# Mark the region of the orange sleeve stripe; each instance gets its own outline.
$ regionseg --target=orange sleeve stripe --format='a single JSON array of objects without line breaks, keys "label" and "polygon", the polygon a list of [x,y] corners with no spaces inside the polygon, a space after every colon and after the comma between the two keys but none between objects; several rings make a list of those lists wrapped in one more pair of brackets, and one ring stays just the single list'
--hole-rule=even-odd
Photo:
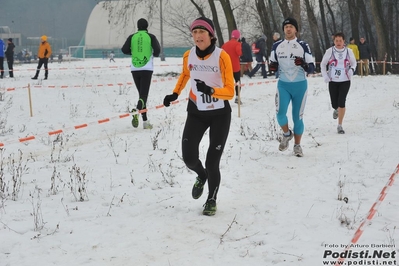
[{"label": "orange sleeve stripe", "polygon": [[181,74],[179,77],[179,78],[173,91],[173,92],[178,94],[179,96],[181,92],[185,87],[190,78],[190,72],[188,68],[188,58],[190,51],[191,50],[188,50],[184,53],[183,58],[183,66]]},{"label": "orange sleeve stripe", "polygon": [[232,64],[231,63],[230,56],[223,50],[220,55],[219,63],[222,76],[222,82],[225,86],[222,88],[214,88],[215,90],[215,94],[214,92],[213,97],[220,99],[226,100],[230,100],[234,97],[235,89],[235,84],[234,80]]}]

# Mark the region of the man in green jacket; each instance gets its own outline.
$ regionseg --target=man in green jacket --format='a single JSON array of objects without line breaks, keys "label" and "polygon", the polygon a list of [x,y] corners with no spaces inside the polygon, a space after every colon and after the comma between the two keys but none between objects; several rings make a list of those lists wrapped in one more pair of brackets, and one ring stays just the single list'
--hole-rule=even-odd
[{"label": "man in green jacket", "polygon": [[[133,78],[135,84],[139,94],[139,99],[136,108],[131,111],[133,112],[137,112],[137,110],[142,110],[147,108],[146,105],[154,67],[153,64],[153,57],[158,57],[160,53],[160,45],[156,37],[147,31],[148,23],[146,19],[140,18],[137,23],[138,31],[128,37],[121,50],[125,55],[131,55],[132,60],[131,63],[131,71]],[[143,129],[152,129],[152,125],[148,120],[146,112],[141,112],[143,123]],[[132,123],[133,127],[137,128],[139,124],[139,120],[138,113],[134,113]]]}]

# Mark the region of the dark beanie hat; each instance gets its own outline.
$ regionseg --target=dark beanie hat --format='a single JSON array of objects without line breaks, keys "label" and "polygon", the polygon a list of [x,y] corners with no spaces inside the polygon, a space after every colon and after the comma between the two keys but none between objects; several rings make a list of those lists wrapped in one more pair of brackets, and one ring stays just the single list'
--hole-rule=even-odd
[{"label": "dark beanie hat", "polygon": [[211,36],[215,36],[214,27],[213,21],[205,17],[201,17],[194,20],[190,27],[190,31],[199,28],[207,30],[210,34]]},{"label": "dark beanie hat", "polygon": [[147,30],[148,26],[148,23],[146,19],[142,18],[140,18],[137,23],[138,30]]},{"label": "dark beanie hat", "polygon": [[11,38],[9,38],[8,41],[12,42],[14,40]]},{"label": "dark beanie hat", "polygon": [[282,25],[282,29],[284,30],[284,26],[288,24],[289,24],[293,25],[296,29],[297,33],[299,31],[298,29],[298,25],[297,21],[293,18],[289,18],[291,17],[287,18],[286,18],[283,23]]},{"label": "dark beanie hat", "polygon": [[354,40],[354,38],[352,37],[350,37],[350,41]]}]

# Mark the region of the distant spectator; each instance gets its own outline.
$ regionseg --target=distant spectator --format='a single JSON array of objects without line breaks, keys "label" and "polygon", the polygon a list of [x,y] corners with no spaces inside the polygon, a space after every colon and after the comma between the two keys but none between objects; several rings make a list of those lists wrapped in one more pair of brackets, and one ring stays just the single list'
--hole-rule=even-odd
[{"label": "distant spectator", "polygon": [[[359,61],[360,57],[359,55],[359,51],[358,47],[355,43],[355,41],[353,37],[350,38],[350,43],[346,46],[349,48],[353,51],[356,61]],[[356,66],[355,68],[354,75],[358,74],[357,73]]]},{"label": "distant spectator", "polygon": [[4,75],[4,61],[5,49],[5,45],[2,39],[0,37],[0,79],[3,79]]},{"label": "distant spectator", "polygon": [[253,59],[251,47],[246,41],[246,40],[243,36],[241,39],[242,52],[242,56],[240,57],[241,67],[241,78],[244,74],[244,73],[248,75],[251,70],[252,72],[252,65]]},{"label": "distant spectator", "polygon": [[111,61],[115,62],[114,57],[115,56],[114,51],[111,51],[110,56],[109,54],[109,59],[110,63]]},{"label": "distant spectator", "polygon": [[62,63],[63,57],[61,53],[58,55],[58,63]]},{"label": "distant spectator", "polygon": [[7,40],[8,44],[7,48],[5,52],[6,57],[9,70],[9,77],[12,78],[14,77],[13,69],[14,57],[14,50],[15,46],[13,42],[12,43],[13,39],[11,38],[10,38]]},{"label": "distant spectator", "polygon": [[50,45],[47,41],[47,36],[45,35],[44,34],[41,38],[41,43],[40,43],[37,56],[39,60],[35,76],[31,78],[35,80],[38,79],[39,73],[40,73],[40,69],[44,64],[45,74],[45,78],[43,79],[47,80],[48,76],[48,61],[52,54],[51,46]]},{"label": "distant spectator", "polygon": [[17,55],[17,59],[21,62],[23,61],[23,54],[21,50]]},{"label": "distant spectator", "polygon": [[227,52],[229,54],[231,61],[233,69],[233,74],[235,81],[235,95],[236,93],[235,103],[239,103],[242,104],[238,96],[239,94],[239,90],[241,90],[240,75],[240,57],[242,54],[242,47],[240,42],[238,42],[238,41],[240,37],[240,31],[238,30],[233,30],[231,34],[231,39],[227,42],[223,44],[221,48]]},{"label": "distant spectator", "polygon": [[360,60],[362,61],[361,66],[362,66],[364,71],[363,72],[365,76],[368,76],[369,72],[371,72],[371,70],[369,66],[369,64],[371,57],[371,51],[369,45],[366,41],[364,37],[361,37],[360,39],[360,43],[358,47],[359,48],[359,52]]},{"label": "distant spectator", "polygon": [[267,55],[266,44],[266,39],[267,39],[265,35],[263,35],[256,41],[255,46],[259,51],[255,54],[257,64],[255,68],[247,75],[251,78],[255,75],[258,70],[261,69],[262,74],[263,78],[267,78],[266,65],[265,67]]}]

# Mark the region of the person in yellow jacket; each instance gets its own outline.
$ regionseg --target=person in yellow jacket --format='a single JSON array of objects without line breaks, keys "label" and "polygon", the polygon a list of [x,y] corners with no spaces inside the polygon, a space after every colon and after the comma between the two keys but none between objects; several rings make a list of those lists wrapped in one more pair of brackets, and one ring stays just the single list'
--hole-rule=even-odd
[{"label": "person in yellow jacket", "polygon": [[[220,162],[229,132],[231,120],[231,108],[229,101],[234,97],[235,85],[231,60],[227,52],[216,46],[216,40],[213,22],[209,18],[200,17],[191,24],[190,29],[195,45],[183,54],[183,69],[172,94],[165,96],[163,104],[167,107],[178,98],[188,81],[191,87],[187,109],[187,116],[182,138],[182,157],[186,166],[197,174],[196,181],[192,189],[192,198],[197,199],[202,195],[205,183],[208,182],[208,196],[204,206],[203,215],[213,216],[216,212],[216,201],[221,179]],[[209,146],[204,167],[199,157],[199,144],[208,128],[209,130]]]},{"label": "person in yellow jacket", "polygon": [[51,46],[47,41],[47,37],[48,36],[44,35],[42,36],[41,37],[41,43],[40,43],[37,56],[39,60],[38,63],[37,70],[35,76],[31,78],[35,80],[38,79],[38,78],[42,65],[44,65],[45,73],[45,78],[43,79],[47,80],[48,76],[48,60],[51,56],[52,53]]},{"label": "person in yellow jacket", "polygon": [[[349,48],[353,51],[356,61],[359,61],[360,57],[358,46],[355,43],[355,41],[353,37],[350,38],[350,43],[346,46]],[[357,73],[356,68],[354,74],[356,75]]]}]

